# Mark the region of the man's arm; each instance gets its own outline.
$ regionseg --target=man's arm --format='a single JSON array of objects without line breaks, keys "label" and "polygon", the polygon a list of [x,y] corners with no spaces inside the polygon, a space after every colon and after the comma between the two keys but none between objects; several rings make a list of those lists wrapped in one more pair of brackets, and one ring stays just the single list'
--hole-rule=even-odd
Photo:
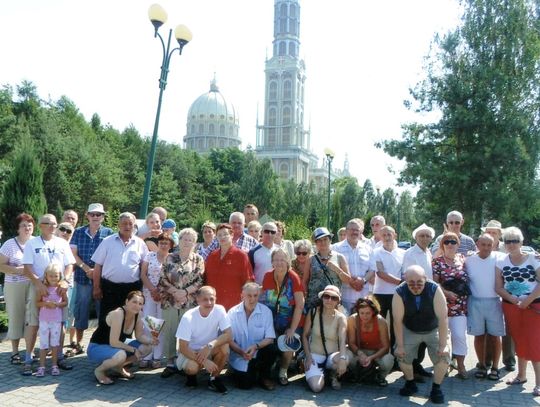
[{"label": "man's arm", "polygon": [[434,309],[436,316],[438,319],[439,343],[439,353],[443,353],[445,351],[447,344],[448,325],[448,321],[447,312],[448,314],[446,299],[440,287],[438,287],[435,293],[434,300]]},{"label": "man's arm", "polygon": [[97,263],[96,263],[94,267],[94,270],[92,275],[93,285],[93,295],[94,299],[98,300],[102,299],[101,280],[102,269],[102,265]]},{"label": "man's arm", "polygon": [[404,347],[403,329],[404,307],[403,300],[399,294],[395,293],[392,300],[392,309],[394,330],[396,345],[395,355],[399,358],[403,358],[405,356]]},{"label": "man's arm", "polygon": [[383,264],[381,260],[376,262],[377,271],[376,273],[377,277],[381,278],[382,280],[391,284],[398,285],[401,283],[401,279],[394,276],[386,272]]}]

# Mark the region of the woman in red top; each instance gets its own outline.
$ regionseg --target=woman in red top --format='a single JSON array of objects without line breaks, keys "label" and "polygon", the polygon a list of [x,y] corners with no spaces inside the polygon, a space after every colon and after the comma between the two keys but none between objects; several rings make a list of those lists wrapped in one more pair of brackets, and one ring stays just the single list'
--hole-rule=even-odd
[{"label": "woman in red top", "polygon": [[[390,345],[387,322],[380,314],[380,306],[376,299],[370,296],[367,298],[359,298],[356,303],[354,309],[356,312],[348,318],[347,325],[348,346],[350,352],[356,355],[356,360],[361,373],[365,369],[377,368],[376,381],[379,386],[383,387],[389,385],[385,378],[389,373],[394,363],[394,357],[389,353]],[[356,367],[355,362],[350,365]],[[350,354],[350,360],[354,359]]]}]

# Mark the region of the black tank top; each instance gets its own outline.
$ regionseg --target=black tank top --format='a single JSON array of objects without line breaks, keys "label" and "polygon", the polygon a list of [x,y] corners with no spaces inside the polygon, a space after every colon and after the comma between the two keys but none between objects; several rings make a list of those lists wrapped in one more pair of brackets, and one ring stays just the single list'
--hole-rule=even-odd
[{"label": "black tank top", "polygon": [[[90,342],[98,344],[103,344],[107,345],[110,344],[110,333],[111,327],[107,323],[105,319],[103,319],[98,326],[98,327],[94,332],[91,338]],[[131,338],[137,324],[138,314],[135,315],[134,326],[132,332],[128,334],[124,333],[125,315],[125,310],[122,306],[120,308],[123,312],[123,317],[121,329],[120,334],[119,341],[124,342],[126,339]]]},{"label": "black tank top", "polygon": [[436,316],[434,308],[434,298],[438,285],[434,282],[427,280],[424,289],[420,295],[414,295],[409,289],[405,281],[396,288],[396,293],[401,296],[404,304],[404,311],[403,324],[410,330],[417,333],[427,333],[438,327],[438,319]]}]

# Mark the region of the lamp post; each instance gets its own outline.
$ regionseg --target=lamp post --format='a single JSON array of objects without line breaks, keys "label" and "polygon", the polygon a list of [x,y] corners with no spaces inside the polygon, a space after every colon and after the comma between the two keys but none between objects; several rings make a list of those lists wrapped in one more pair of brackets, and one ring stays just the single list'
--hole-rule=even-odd
[{"label": "lamp post", "polygon": [[331,149],[327,148],[324,151],[325,156],[326,154],[328,169],[328,181],[327,202],[327,228],[330,229],[330,215],[331,211],[330,206],[331,181],[331,167],[332,161],[335,155],[333,151]]},{"label": "lamp post", "polygon": [[159,34],[158,30],[167,20],[167,13],[159,4],[153,4],[148,11],[148,15],[151,22],[154,27],[154,37],[158,37],[161,42],[163,54],[162,59],[161,72],[159,80],[159,93],[157,109],[147,167],[146,177],[142,203],[140,208],[139,217],[144,219],[147,215],[154,162],[155,153],[157,142],[159,124],[162,100],[163,92],[166,87],[170,61],[173,54],[178,50],[178,54],[181,54],[183,48],[192,38],[192,33],[185,25],[178,25],[175,29],[174,34],[179,46],[170,51],[172,32],[170,28],[166,47],[162,36]]}]

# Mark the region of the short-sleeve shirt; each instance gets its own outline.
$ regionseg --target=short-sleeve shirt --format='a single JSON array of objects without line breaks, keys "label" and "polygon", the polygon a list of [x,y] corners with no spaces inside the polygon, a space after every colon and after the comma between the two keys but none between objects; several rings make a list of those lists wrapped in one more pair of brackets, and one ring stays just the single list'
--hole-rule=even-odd
[{"label": "short-sleeve shirt", "polygon": [[219,332],[224,330],[230,327],[230,322],[224,307],[216,303],[214,307],[207,317],[203,317],[200,313],[200,307],[198,306],[189,310],[183,315],[176,332],[176,338],[189,342],[189,348],[194,351],[198,351],[219,336]]},{"label": "short-sleeve shirt", "polygon": [[[403,259],[405,251],[397,246],[397,243],[396,246],[391,252],[386,250],[383,246],[376,248],[373,253],[374,263],[381,262],[383,267],[384,272],[401,280]],[[385,281],[376,274],[374,288],[373,290],[374,294],[394,294],[396,289],[399,284],[393,284]]]},{"label": "short-sleeve shirt", "polygon": [[[160,284],[163,288],[161,306],[165,309],[169,307],[174,307],[178,309],[194,308],[197,305],[195,295],[195,291],[202,286],[205,267],[203,258],[199,255],[192,252],[184,262],[178,253],[169,254],[165,260],[162,268],[161,275]],[[181,290],[186,290],[191,287],[191,293],[188,297],[186,303],[182,304],[176,302],[173,296],[166,291],[169,285]]]},{"label": "short-sleeve shirt", "polygon": [[247,254],[243,251],[232,245],[222,259],[221,256],[221,251],[217,250],[211,253],[206,262],[205,267],[205,276],[206,284],[215,288],[216,292],[216,303],[223,305],[228,310],[241,301],[241,291],[244,284],[248,281],[253,281],[254,278]]},{"label": "short-sleeve shirt", "polygon": [[[245,350],[249,347],[265,339],[276,337],[273,325],[272,313],[265,305],[258,303],[248,319],[245,310],[244,304],[240,303],[229,310],[227,314],[231,325],[233,340],[241,349]],[[230,352],[229,361],[232,367],[236,370],[244,372],[248,371],[248,365],[249,361],[245,360],[241,355],[231,350]],[[256,358],[257,351],[254,356]]]},{"label": "short-sleeve shirt", "polygon": [[[63,308],[54,308],[40,307],[39,312],[39,321],[46,322],[62,322],[63,318]],[[43,301],[59,303],[62,302],[62,298],[57,292],[57,287],[47,287],[48,294],[40,299]]]},{"label": "short-sleeve shirt", "polygon": [[[372,253],[371,247],[361,242],[358,243],[356,247],[352,247],[346,238],[345,240],[334,245],[332,249],[344,255],[347,261],[349,272],[352,277],[359,277],[363,278],[369,271],[372,267],[371,257]],[[359,298],[367,296],[369,293],[369,284],[365,284],[361,291],[357,291],[351,287],[347,283],[343,283],[342,292],[342,296],[343,300],[352,302],[357,300]]]},{"label": "short-sleeve shirt", "polygon": [[[460,245],[457,252],[463,255],[467,255],[471,251],[476,251],[476,245],[474,241],[470,236],[460,233],[459,237],[460,241]],[[443,235],[441,235],[436,238],[435,242],[432,247],[431,250],[433,254],[439,249],[441,240]]]},{"label": "short-sleeve shirt", "polygon": [[[8,265],[14,267],[18,267],[22,265],[24,245],[20,245],[14,238],[8,240],[1,246],[0,250],[0,254],[4,255],[8,260]],[[27,282],[30,280],[23,275],[5,274],[5,283],[12,283]]]},{"label": "short-sleeve shirt", "polygon": [[498,295],[495,291],[495,281],[496,271],[495,273],[497,256],[492,252],[487,258],[483,259],[477,254],[467,257],[465,261],[465,266],[470,282],[469,284],[473,297],[480,298],[498,298]]},{"label": "short-sleeve shirt", "polygon": [[423,250],[416,244],[407,250],[403,258],[403,263],[402,268],[404,273],[407,269],[407,268],[413,265],[417,265],[423,268],[428,279],[433,279],[432,262],[432,254],[429,249]]},{"label": "short-sleeve shirt", "polygon": [[511,261],[509,255],[497,261],[497,268],[501,270],[504,283],[504,287],[509,293],[518,297],[527,296],[535,289],[538,283],[536,279],[536,270],[540,267],[540,263],[533,254],[529,254],[525,261],[519,265],[514,265]]},{"label": "short-sleeve shirt", "polygon": [[268,271],[272,269],[272,264],[271,260],[272,252],[280,246],[274,245],[270,248],[268,248],[262,244],[258,244],[248,252],[248,257],[253,270],[254,277],[256,282],[260,285],[265,275]]},{"label": "short-sleeve shirt", "polygon": [[104,239],[95,252],[91,259],[96,263],[102,266],[102,270],[101,277],[115,283],[132,283],[140,280],[140,265],[148,253],[148,249],[143,240],[135,236],[132,236],[126,246],[117,232],[116,233]]},{"label": "short-sleeve shirt", "polygon": [[266,272],[262,282],[262,302],[269,308],[274,316],[274,325],[278,335],[282,334],[290,327],[296,303],[294,296],[295,293],[299,292],[303,293],[303,287],[300,279],[296,272],[290,269],[283,283],[283,288],[280,293],[281,287],[277,286],[273,271]]},{"label": "short-sleeve shirt", "polygon": [[33,273],[41,280],[43,277],[45,270],[49,264],[55,263],[61,266],[61,272],[63,273],[66,266],[76,263],[68,242],[63,239],[53,235],[50,240],[45,240],[40,236],[28,240],[25,246],[22,263],[26,265],[31,265],[33,269]]},{"label": "short-sleeve shirt", "polygon": [[[77,249],[77,254],[81,260],[91,268],[93,268],[95,264],[92,260],[92,256],[98,247],[105,238],[113,234],[113,230],[107,227],[101,226],[93,237],[90,235],[88,226],[83,226],[76,229],[70,242],[70,246]],[[92,284],[92,280],[88,278],[84,271],[76,265],[74,272],[74,280],[77,284],[86,285]]]}]

